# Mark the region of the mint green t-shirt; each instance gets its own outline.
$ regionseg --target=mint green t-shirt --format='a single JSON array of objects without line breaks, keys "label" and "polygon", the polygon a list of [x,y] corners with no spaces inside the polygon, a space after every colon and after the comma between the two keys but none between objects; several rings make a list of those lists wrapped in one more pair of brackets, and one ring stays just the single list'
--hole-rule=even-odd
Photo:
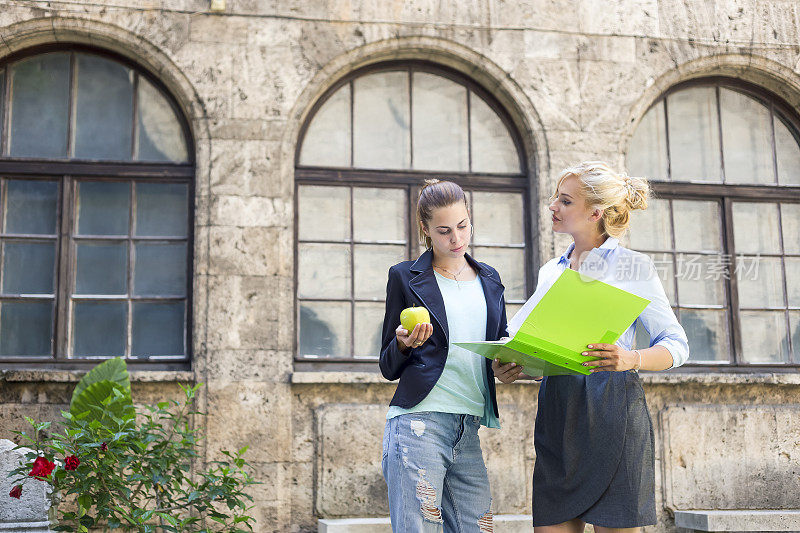
[{"label": "mint green t-shirt", "polygon": [[486,324],[487,320],[486,303],[482,284],[479,277],[470,281],[455,281],[434,272],[444,302],[450,342],[446,363],[442,373],[430,393],[417,406],[407,409],[392,405],[387,414],[387,420],[402,414],[427,411],[474,415],[484,417],[483,424],[498,427],[493,423],[486,421],[486,411],[492,412],[490,418],[494,418],[493,408],[487,400],[488,396],[484,358],[452,344],[456,342],[479,341],[486,340]]}]

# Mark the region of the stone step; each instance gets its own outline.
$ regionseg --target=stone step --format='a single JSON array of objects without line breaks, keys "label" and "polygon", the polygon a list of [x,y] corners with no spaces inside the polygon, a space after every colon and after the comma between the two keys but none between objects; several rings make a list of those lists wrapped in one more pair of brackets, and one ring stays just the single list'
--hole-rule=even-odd
[{"label": "stone step", "polygon": [[[390,519],[386,517],[379,518],[357,518],[335,519],[319,519],[318,524],[318,533],[391,533]],[[531,515],[495,515],[494,520],[494,533],[532,533],[533,531]]]}]

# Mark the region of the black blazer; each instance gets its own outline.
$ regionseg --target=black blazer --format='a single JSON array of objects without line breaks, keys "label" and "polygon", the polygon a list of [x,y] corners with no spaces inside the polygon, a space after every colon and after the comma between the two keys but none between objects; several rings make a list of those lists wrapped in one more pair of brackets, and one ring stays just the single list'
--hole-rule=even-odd
[{"label": "black blazer", "polygon": [[[405,261],[390,267],[388,275],[386,306],[382,335],[382,346],[379,363],[382,374],[387,379],[400,381],[390,405],[408,408],[415,406],[426,397],[440,377],[446,361],[449,344],[448,327],[444,304],[432,267],[433,251],[427,250],[415,261]],[[487,307],[487,323],[486,340],[496,340],[507,335],[507,321],[504,297],[504,287],[496,270],[490,266],[476,261],[465,253],[465,258],[477,272],[483,286]],[[404,308],[421,305],[428,309],[434,328],[431,336],[420,348],[410,348],[405,354],[398,350],[395,331],[400,323],[400,313]],[[490,359],[485,359],[488,387],[495,413],[499,419],[495,390],[495,381]]]}]

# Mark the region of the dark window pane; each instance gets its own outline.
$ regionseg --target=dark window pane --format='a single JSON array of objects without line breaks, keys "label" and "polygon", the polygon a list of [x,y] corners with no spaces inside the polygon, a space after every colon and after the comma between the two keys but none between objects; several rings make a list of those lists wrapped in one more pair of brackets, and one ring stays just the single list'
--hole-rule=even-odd
[{"label": "dark window pane", "polygon": [[127,294],[127,243],[82,243],[77,245],[76,294],[113,295]]},{"label": "dark window pane", "polygon": [[11,113],[10,156],[21,157],[63,158],[67,156],[68,121],[70,69],[69,53],[49,53],[23,60],[11,66],[12,90]]},{"label": "dark window pane", "polygon": [[132,81],[133,73],[126,67],[116,62],[94,55],[78,54],[76,74],[77,78],[77,98],[75,144],[75,158],[96,159],[130,160],[132,151],[133,89]]},{"label": "dark window pane", "polygon": [[52,354],[51,340],[53,332],[53,305],[51,301],[41,302],[5,302],[0,303],[0,355],[35,356],[46,356]]},{"label": "dark window pane", "polygon": [[714,310],[680,309],[680,322],[684,329],[688,338],[690,350],[690,362],[696,363],[703,362],[725,362],[729,361],[728,341],[729,335],[726,314],[725,310]]},{"label": "dark window pane", "polygon": [[173,244],[155,243],[136,243],[135,248],[134,294],[138,296],[147,295],[184,295],[186,291],[186,272],[187,268],[186,259],[186,243]]},{"label": "dark window pane", "polygon": [[57,221],[58,183],[49,181],[27,180],[7,180],[4,232],[12,234],[43,234],[52,235],[56,234]]},{"label": "dark window pane", "polygon": [[135,234],[139,236],[187,236],[188,187],[186,184],[164,183],[137,183],[135,187],[136,193],[136,229]]},{"label": "dark window pane", "polygon": [[100,182],[79,182],[78,195],[78,210],[77,233],[83,235],[128,235],[129,231],[130,207],[130,183]]},{"label": "dark window pane", "polygon": [[146,80],[140,76],[138,87],[138,155],[137,160],[144,161],[167,162],[188,162],[188,153],[186,140],[180,123],[172,107],[164,96]]},{"label": "dark window pane", "polygon": [[127,304],[123,302],[74,302],[73,321],[73,355],[80,357],[85,356],[124,356],[126,339],[126,310]]},{"label": "dark window pane", "polygon": [[326,302],[301,302],[300,307],[299,332],[300,336],[299,343],[300,355],[324,357],[328,356],[345,357],[350,356],[351,316],[350,303]]},{"label": "dark window pane", "polygon": [[185,306],[184,302],[172,302],[168,303],[133,303],[132,343],[132,356],[139,357],[174,355],[184,355],[184,313]]},{"label": "dark window pane", "polygon": [[43,243],[15,242],[5,241],[3,251],[3,281],[2,292],[6,294],[53,294],[54,288],[55,242]]}]

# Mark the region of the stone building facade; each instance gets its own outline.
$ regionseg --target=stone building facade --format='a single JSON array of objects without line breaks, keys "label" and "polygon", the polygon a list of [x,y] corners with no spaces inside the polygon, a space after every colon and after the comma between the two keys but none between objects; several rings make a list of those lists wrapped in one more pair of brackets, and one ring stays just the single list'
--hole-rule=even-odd
[{"label": "stone building facade", "polygon": [[[375,362],[305,359],[298,351],[298,154],[305,129],[322,101],[349,75],[382,64],[425,64],[464,80],[504,115],[522,161],[526,271],[521,290],[531,294],[539,265],[562,252],[568,241],[552,236],[545,204],[560,169],[579,161],[602,159],[621,169],[643,117],[670,89],[692,80],[720,80],[766,94],[793,125],[800,114],[800,6],[787,0],[641,1],[536,0],[402,1],[377,0],[285,1],[226,0],[223,11],[212,11],[209,0],[79,1],[0,0],[0,63],[31,50],[78,45],[80,50],[112,54],[154,79],[185,119],[189,137],[192,202],[188,362],[133,366],[135,400],[145,403],[176,394],[178,382],[202,382],[201,407],[209,412],[205,458],[247,445],[259,484],[253,491],[259,531],[315,531],[318,518],[387,516],[385,485],[379,471],[383,418],[395,386],[381,378]],[[741,365],[704,364],[642,377],[656,433],[657,530],[675,530],[672,512],[677,509],[800,508],[800,375],[800,345],[779,364],[749,364],[745,349]],[[529,514],[537,384],[521,382],[497,388],[503,429],[481,431],[497,514]],[[23,415],[54,419],[68,399],[79,368],[68,361],[18,363],[4,358],[0,368],[0,439],[24,427]],[[787,326],[793,329],[800,270],[785,270]],[[0,173],[5,178],[36,173],[2,151]],[[775,201],[800,202],[800,181],[764,193]],[[797,236],[784,231],[785,250]],[[784,251],[785,264],[793,264],[794,252]],[[744,328],[735,343],[752,334]]]}]

